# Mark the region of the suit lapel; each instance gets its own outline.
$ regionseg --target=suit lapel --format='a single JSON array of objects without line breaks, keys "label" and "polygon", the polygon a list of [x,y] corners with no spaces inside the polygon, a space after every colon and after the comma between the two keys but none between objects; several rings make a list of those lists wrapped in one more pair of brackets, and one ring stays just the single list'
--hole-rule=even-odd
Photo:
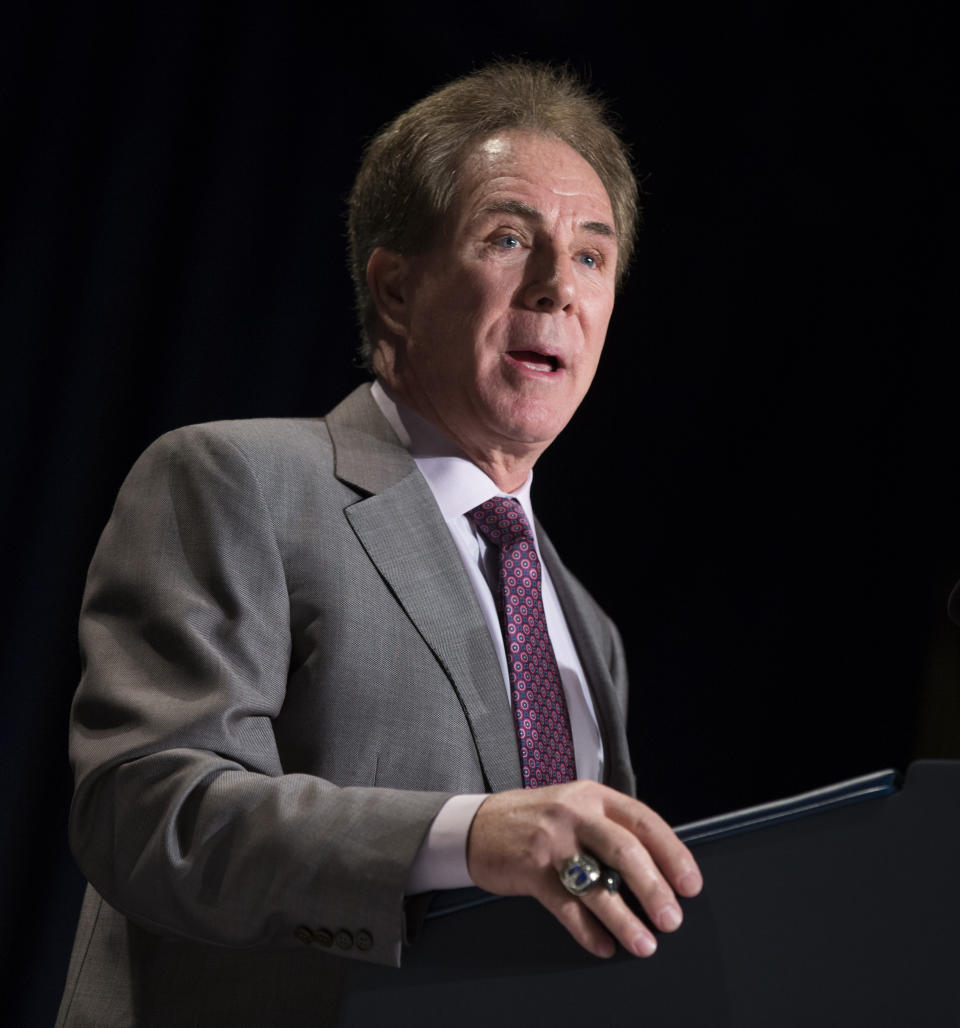
[{"label": "suit lapel", "polygon": [[515,732],[498,661],[490,635],[454,543],[426,482],[371,398],[368,387],[359,388],[328,416],[327,423],[335,448],[337,477],[368,494],[346,509],[345,516],[371,560],[442,667],[459,698],[474,739],[483,772],[491,791],[519,787],[522,782]]},{"label": "suit lapel", "polygon": [[595,614],[587,609],[578,595],[576,582],[563,564],[546,534],[538,522],[537,535],[542,557],[548,568],[590,687],[604,749],[604,782],[624,792],[632,792],[634,778],[628,750],[624,720],[609,669],[608,661],[600,651],[598,641],[600,637]]}]

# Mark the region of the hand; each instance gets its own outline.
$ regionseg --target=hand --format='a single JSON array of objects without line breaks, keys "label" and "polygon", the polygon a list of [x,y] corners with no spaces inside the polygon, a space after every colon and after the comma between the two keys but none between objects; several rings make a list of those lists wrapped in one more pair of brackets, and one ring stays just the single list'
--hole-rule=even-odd
[{"label": "hand", "polygon": [[511,790],[490,795],[479,807],[470,830],[467,845],[468,870],[476,886],[501,895],[531,895],[547,908],[585,949],[600,957],[612,956],[616,948],[611,935],[636,956],[650,956],[657,948],[656,938],[618,895],[598,885],[579,898],[567,893],[557,873],[574,854],[586,852],[619,872],[654,924],[662,931],[675,931],[683,918],[674,891],[687,898],[696,895],[702,887],[702,876],[688,849],[653,810],[631,797],[589,780],[540,788]]}]

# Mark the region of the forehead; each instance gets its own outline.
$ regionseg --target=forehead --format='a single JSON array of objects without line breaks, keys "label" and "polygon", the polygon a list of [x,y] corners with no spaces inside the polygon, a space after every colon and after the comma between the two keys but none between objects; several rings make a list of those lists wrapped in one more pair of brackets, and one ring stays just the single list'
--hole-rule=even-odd
[{"label": "forehead", "polygon": [[556,138],[516,131],[505,131],[483,138],[471,147],[461,162],[458,187],[452,213],[458,219],[474,216],[487,206],[515,198],[533,202],[545,215],[564,214],[614,225],[612,205],[601,179],[590,163],[566,143]]}]

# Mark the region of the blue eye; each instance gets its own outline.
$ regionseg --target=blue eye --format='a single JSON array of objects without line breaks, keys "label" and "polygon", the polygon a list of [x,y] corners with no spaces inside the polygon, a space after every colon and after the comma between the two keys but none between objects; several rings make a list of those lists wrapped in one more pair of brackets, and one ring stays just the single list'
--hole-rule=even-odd
[{"label": "blue eye", "polygon": [[592,268],[597,266],[596,258],[588,254],[581,254],[579,260],[586,266]]},{"label": "blue eye", "polygon": [[507,235],[502,237],[501,237],[496,241],[498,246],[507,249],[511,249],[520,246],[519,240],[513,236]]}]

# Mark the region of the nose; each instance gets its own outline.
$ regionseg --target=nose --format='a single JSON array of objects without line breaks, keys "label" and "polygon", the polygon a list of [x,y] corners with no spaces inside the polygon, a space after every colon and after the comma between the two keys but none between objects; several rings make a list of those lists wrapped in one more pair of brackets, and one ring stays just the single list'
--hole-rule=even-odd
[{"label": "nose", "polygon": [[558,253],[553,253],[538,255],[530,262],[529,279],[523,289],[523,302],[528,309],[551,313],[572,313],[576,308],[576,285],[569,255]]}]

